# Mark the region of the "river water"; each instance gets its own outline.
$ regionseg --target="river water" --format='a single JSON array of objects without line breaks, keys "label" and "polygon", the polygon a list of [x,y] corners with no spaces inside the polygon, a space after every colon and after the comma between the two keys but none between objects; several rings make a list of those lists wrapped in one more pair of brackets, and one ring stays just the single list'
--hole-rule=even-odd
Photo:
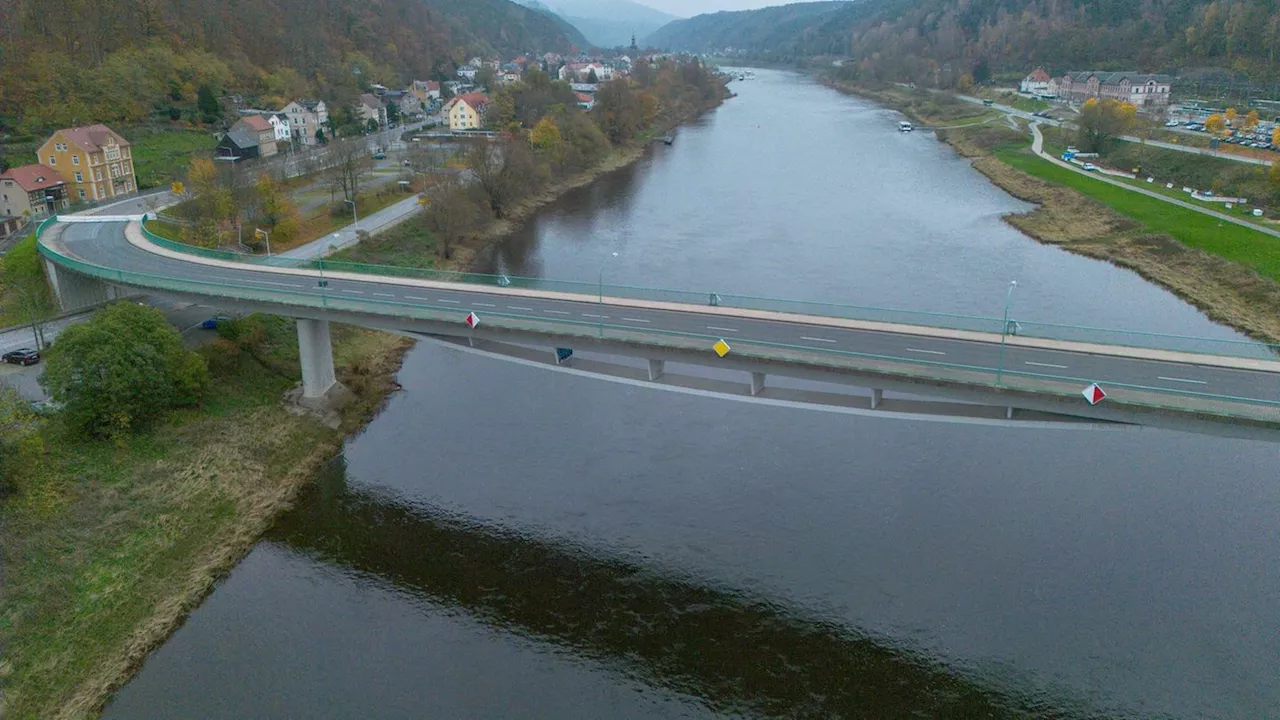
[{"label": "river water", "polygon": [[[1280,718],[1280,551],[1276,445],[1154,431],[1042,430],[869,418],[665,392],[571,376],[424,344],[410,352],[389,406],[114,699],[105,717],[281,718],[1006,717]],[[634,166],[561,199],[494,255],[491,269],[558,278],[594,279],[603,262],[608,281],[998,316],[1009,279],[1018,279],[1017,311],[1037,320],[1236,338],[1175,298],[1123,270],[1035,243],[1001,223],[1000,214],[1024,209],[926,134],[898,134],[893,113],[785,73],[761,71],[728,103]]]}]

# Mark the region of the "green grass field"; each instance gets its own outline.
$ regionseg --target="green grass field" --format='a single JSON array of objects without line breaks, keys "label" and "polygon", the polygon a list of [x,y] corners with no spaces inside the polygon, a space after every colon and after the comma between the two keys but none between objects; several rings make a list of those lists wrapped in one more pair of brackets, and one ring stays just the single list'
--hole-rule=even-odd
[{"label": "green grass field", "polygon": [[1110,207],[1120,214],[1142,223],[1148,231],[1172,236],[1187,245],[1244,265],[1271,279],[1280,281],[1280,239],[1243,227],[1101,182],[1091,177],[1062,168],[1027,152],[1024,143],[998,147],[994,153],[1001,161],[1033,176],[1069,187]]},{"label": "green grass field", "polygon": [[172,130],[136,135],[125,133],[131,142],[136,176],[140,190],[168,185],[184,171],[194,156],[208,153],[217,142],[210,133],[185,130]]}]

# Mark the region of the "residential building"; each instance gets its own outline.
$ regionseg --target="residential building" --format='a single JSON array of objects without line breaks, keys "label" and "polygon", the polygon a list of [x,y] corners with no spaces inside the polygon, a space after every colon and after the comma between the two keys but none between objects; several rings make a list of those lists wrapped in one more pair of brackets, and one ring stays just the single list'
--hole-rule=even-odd
[{"label": "residential building", "polygon": [[1090,98],[1113,99],[1134,104],[1141,109],[1166,107],[1170,102],[1171,78],[1165,75],[1130,72],[1103,72],[1086,71],[1068,73],[1050,80],[1049,94],[1079,102]]},{"label": "residential building", "polygon": [[109,198],[133,194],[137,188],[130,143],[105,125],[94,125],[57,130],[38,150],[38,161],[57,172],[70,188],[73,200],[98,201]]},{"label": "residential building", "polygon": [[468,65],[458,68],[457,73],[459,77],[463,78],[469,82],[473,82],[477,76],[478,68],[473,66]]},{"label": "residential building", "polygon": [[1021,81],[1020,88],[1021,92],[1036,95],[1045,95],[1050,94],[1050,88],[1051,78],[1043,67],[1037,67],[1034,71]]},{"label": "residential building", "polygon": [[303,146],[312,146],[318,143],[316,136],[318,131],[328,126],[329,116],[324,101],[308,100],[303,99],[291,102],[280,111],[288,118],[293,137]]},{"label": "residential building", "polygon": [[482,93],[477,92],[458,96],[452,99],[445,107],[445,111],[449,120],[450,130],[471,130],[483,128],[484,123],[484,115],[490,99]]},{"label": "residential building", "polygon": [[[19,218],[23,221],[44,218],[69,205],[68,186],[59,173],[42,164],[34,164],[10,169],[0,175],[0,217]],[[0,235],[7,234],[0,230]]]},{"label": "residential building", "polygon": [[371,120],[376,122],[380,128],[387,126],[387,119],[386,108],[381,99],[369,93],[363,93],[355,103],[356,115],[366,122]]},{"label": "residential building", "polygon": [[594,96],[593,95],[581,92],[576,92],[575,95],[578,102],[578,106],[588,111],[594,108],[595,101]]},{"label": "residential building", "polygon": [[504,72],[501,78],[502,83],[506,85],[512,84],[520,81],[522,76],[519,72],[510,71],[508,72]]},{"label": "residential building", "polygon": [[264,115],[251,115],[242,118],[233,125],[231,129],[251,134],[255,137],[259,157],[269,157],[274,155],[279,151],[276,142],[276,128]]},{"label": "residential building", "polygon": [[436,81],[424,81],[414,80],[409,90],[409,94],[416,98],[421,102],[429,105],[434,101],[441,99],[441,84]]},{"label": "residential building", "polygon": [[235,162],[248,159],[253,159],[260,156],[259,140],[260,135],[255,131],[238,123],[222,136],[214,149],[214,156],[216,160]]},{"label": "residential building", "polygon": [[266,116],[268,121],[272,126],[275,132],[274,138],[279,148],[280,143],[289,144],[292,140],[292,130],[288,116],[282,113],[273,113]]}]

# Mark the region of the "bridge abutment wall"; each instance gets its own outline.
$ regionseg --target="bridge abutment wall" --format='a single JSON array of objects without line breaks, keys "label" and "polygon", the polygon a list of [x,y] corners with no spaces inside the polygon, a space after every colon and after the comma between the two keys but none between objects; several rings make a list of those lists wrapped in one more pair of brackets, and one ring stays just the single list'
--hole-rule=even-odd
[{"label": "bridge abutment wall", "polygon": [[48,282],[61,311],[68,312],[97,306],[125,297],[126,293],[119,288],[106,282],[81,274],[63,269],[45,258],[44,265]]}]

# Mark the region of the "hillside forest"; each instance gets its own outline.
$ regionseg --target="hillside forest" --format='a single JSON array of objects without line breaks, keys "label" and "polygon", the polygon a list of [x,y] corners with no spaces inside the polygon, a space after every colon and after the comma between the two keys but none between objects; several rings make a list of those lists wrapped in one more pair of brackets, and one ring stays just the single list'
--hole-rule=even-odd
[{"label": "hillside forest", "polygon": [[399,84],[411,79],[442,79],[469,56],[569,50],[580,35],[573,36],[546,15],[500,0],[173,0],[0,0],[0,133],[41,134],[51,128],[89,122],[130,125],[153,120],[198,123],[201,88],[217,96],[240,94],[256,105],[277,107],[294,98],[313,96],[341,104],[355,97],[368,83]]}]

